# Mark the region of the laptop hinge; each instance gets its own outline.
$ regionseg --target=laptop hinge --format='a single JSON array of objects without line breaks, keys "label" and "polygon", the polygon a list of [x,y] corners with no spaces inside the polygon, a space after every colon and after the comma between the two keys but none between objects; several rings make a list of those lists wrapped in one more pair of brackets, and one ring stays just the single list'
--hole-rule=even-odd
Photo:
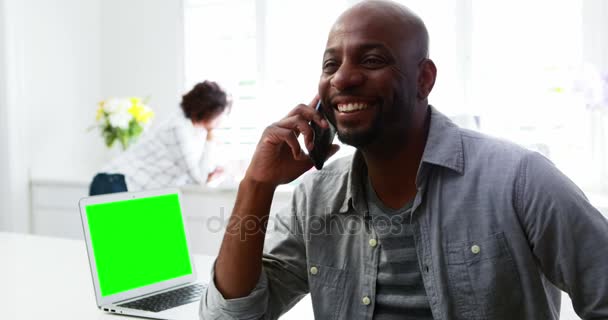
[{"label": "laptop hinge", "polygon": [[191,283],[188,283],[177,285],[160,290],[159,290],[135,297],[118,301],[111,303],[114,305],[116,305],[132,301],[134,301],[149,297],[149,296],[153,296],[160,293],[174,290],[179,288],[188,286],[194,284],[194,282],[189,282]]}]

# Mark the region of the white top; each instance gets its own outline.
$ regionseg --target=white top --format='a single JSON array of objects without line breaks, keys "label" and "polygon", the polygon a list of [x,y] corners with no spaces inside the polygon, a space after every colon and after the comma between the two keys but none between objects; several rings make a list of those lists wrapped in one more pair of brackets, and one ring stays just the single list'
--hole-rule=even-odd
[{"label": "white top", "polygon": [[180,111],[173,114],[161,124],[146,131],[134,145],[114,159],[106,166],[102,168],[102,172],[109,173],[120,173],[125,175],[126,184],[129,191],[182,186],[188,184],[205,184],[208,174],[211,170],[210,163],[210,156],[213,143],[206,142],[207,132],[204,128],[195,127]]}]

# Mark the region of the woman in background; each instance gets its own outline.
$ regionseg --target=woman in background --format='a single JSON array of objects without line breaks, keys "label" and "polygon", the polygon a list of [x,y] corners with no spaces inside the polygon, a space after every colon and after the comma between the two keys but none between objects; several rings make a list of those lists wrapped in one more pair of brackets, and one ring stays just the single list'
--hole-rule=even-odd
[{"label": "woman in background", "polygon": [[210,157],[213,145],[213,131],[219,124],[221,117],[230,107],[230,103],[226,93],[215,82],[205,81],[198,84],[181,98],[181,110],[173,114],[161,124],[144,133],[140,140],[129,149],[114,159],[95,176],[91,184],[89,194],[94,195],[118,192],[142,190],[169,187],[176,187],[188,184],[204,184],[221,171],[211,167]]}]

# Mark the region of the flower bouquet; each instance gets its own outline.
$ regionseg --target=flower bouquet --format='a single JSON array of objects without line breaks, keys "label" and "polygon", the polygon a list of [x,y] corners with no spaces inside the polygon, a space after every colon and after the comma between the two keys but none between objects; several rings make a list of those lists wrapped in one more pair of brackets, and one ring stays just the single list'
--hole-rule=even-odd
[{"label": "flower bouquet", "polygon": [[98,127],[107,147],[111,148],[118,140],[125,151],[137,138],[149,124],[154,115],[154,113],[141,98],[135,97],[127,98],[112,98],[100,102],[97,110],[96,119],[96,127]]}]

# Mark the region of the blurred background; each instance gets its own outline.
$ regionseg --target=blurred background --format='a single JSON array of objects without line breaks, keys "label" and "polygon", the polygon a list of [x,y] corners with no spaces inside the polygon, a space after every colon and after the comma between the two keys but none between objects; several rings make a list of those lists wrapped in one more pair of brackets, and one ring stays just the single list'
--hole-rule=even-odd
[{"label": "blurred background", "polygon": [[[207,79],[219,82],[233,96],[233,110],[216,133],[219,145],[215,160],[226,168],[228,177],[216,188],[193,186],[183,188],[188,228],[195,252],[215,255],[235,197],[235,189],[264,127],[283,116],[298,103],[309,102],[316,93],[323,49],[329,27],[343,9],[359,1],[349,0],[0,0],[0,230],[79,239],[82,235],[77,205],[79,199],[87,194],[89,182],[95,173],[122,150],[106,147],[98,131],[88,129],[94,125],[99,101],[113,97],[135,96],[148,97],[147,103],[156,113],[152,127],[177,109],[181,96],[196,83]],[[462,126],[507,139],[544,154],[583,189],[593,203],[608,216],[608,0],[397,0],[415,10],[427,24],[431,38],[431,57],[439,68],[436,86],[429,102]],[[289,198],[289,186],[276,193],[273,209],[282,206]],[[341,156],[352,152],[352,148],[341,148]]]},{"label": "blurred background", "polygon": [[[296,103],[309,102],[316,93],[323,50],[329,28],[340,12],[357,1],[341,0],[0,0],[0,230],[79,238],[81,233],[76,201],[86,193],[91,178],[119,149],[106,147],[98,131],[87,129],[94,125],[98,101],[117,96],[145,96],[156,115],[152,126],[174,111],[184,93],[196,83],[206,79],[217,81],[233,96],[233,109],[216,134],[219,142],[217,160],[227,168],[229,178],[216,190],[193,186],[184,192],[202,197],[219,194],[222,202],[207,209],[229,214],[235,186],[246,167],[263,128],[287,113]],[[438,66],[438,80],[429,102],[462,126],[510,140],[544,154],[582,188],[596,206],[606,213],[608,193],[608,0],[398,0],[413,9],[426,21],[431,37],[431,57]],[[201,199],[192,200],[194,211],[206,211],[199,203]],[[285,195],[276,197],[278,202],[288,198],[288,187]],[[342,156],[353,150],[342,148]]]}]

